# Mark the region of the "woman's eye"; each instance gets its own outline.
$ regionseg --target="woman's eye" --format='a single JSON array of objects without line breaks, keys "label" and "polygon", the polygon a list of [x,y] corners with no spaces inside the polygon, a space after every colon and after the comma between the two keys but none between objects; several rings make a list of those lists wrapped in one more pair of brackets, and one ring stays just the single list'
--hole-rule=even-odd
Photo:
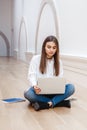
[{"label": "woman's eye", "polygon": [[56,49],[56,47],[53,47],[53,49]]},{"label": "woman's eye", "polygon": [[51,46],[47,46],[48,49],[52,49],[55,50],[56,48],[56,46],[52,47]]},{"label": "woman's eye", "polygon": [[48,46],[46,47],[49,49],[52,47]]}]

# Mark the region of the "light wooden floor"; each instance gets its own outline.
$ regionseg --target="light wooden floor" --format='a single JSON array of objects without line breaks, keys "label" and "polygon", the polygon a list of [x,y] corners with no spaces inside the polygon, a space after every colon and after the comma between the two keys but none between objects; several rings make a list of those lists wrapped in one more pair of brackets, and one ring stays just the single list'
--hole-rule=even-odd
[{"label": "light wooden floor", "polygon": [[[75,84],[76,88],[76,93],[72,96],[78,99],[77,100],[72,102],[72,107],[71,109],[65,108],[56,108],[47,110],[43,110],[38,112],[34,111],[33,108],[30,107],[28,101],[24,102],[9,104],[4,103],[0,100],[0,130],[87,130],[87,88],[82,87],[84,86],[79,86]],[[23,97],[24,90],[28,87],[27,75],[28,69],[28,65],[23,62],[21,62],[11,58],[9,59],[5,57],[0,57],[0,99],[5,98],[18,97]]]}]

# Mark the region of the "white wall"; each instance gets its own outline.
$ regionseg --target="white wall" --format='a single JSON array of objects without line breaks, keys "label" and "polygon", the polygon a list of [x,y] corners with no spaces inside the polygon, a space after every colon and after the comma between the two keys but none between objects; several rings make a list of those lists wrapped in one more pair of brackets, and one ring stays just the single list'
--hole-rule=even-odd
[{"label": "white wall", "polygon": [[1,33],[0,38],[0,56],[6,56],[7,54],[7,47],[8,45],[6,47],[5,39],[9,44],[10,50],[9,54],[10,53],[9,55],[11,55],[11,30],[12,32],[11,28],[12,30],[11,25],[11,0],[0,0],[0,35]]},{"label": "white wall", "polygon": [[[20,58],[23,53],[24,53],[22,49],[20,53],[20,50],[21,46],[25,46],[22,44],[26,44],[27,47],[25,51],[27,52],[31,52],[35,53],[37,47],[37,52],[40,52],[42,43],[45,37],[49,35],[55,35],[57,29],[55,25],[55,21],[54,17],[55,13],[53,10],[52,4],[49,4],[51,0],[44,0],[44,3],[42,0],[38,0],[37,2],[34,0],[31,1],[31,2],[27,0],[22,0],[20,1],[14,0],[13,5],[14,5],[13,16],[14,14],[13,18],[14,38],[13,37],[14,45],[14,55]],[[22,31],[21,33],[22,37],[20,37],[20,30],[21,20],[23,19],[25,26],[26,34],[24,34],[26,37],[26,43],[20,42],[19,41],[19,36],[20,38],[21,39],[23,39]],[[44,7],[43,9],[43,5],[45,5]],[[38,29],[37,31],[37,27],[38,25]],[[36,34],[37,36],[37,38],[36,38]],[[38,40],[36,42],[36,39]],[[41,12],[41,17],[40,15]],[[40,17],[40,19],[38,18]],[[21,6],[18,6],[19,5]],[[39,22],[38,20],[39,19]],[[37,34],[38,33],[38,36]]]},{"label": "white wall", "polygon": [[58,7],[59,14],[60,20],[61,39],[61,53],[67,55],[72,55],[82,57],[86,57],[87,59],[87,16],[86,11],[87,13],[87,1],[85,0],[60,0],[58,1],[56,0]]},{"label": "white wall", "polygon": [[[43,0],[37,0],[39,1],[34,0],[28,1],[30,0],[0,0],[0,29],[7,37],[9,41],[10,45],[10,53],[12,52],[14,56],[16,56],[22,59],[27,52],[35,52],[36,50],[35,49],[37,48],[37,52],[39,52],[41,48],[42,42],[45,37],[46,36],[52,34],[56,35],[57,34],[55,26],[56,27],[57,27],[59,35],[60,49],[60,53],[63,55],[75,56],[82,57],[86,57],[87,59],[87,50],[86,52],[87,44],[87,40],[86,36],[87,32],[87,14],[86,16],[87,8],[87,1],[85,0]],[[2,55],[6,55],[6,47],[2,46],[4,54]],[[5,43],[1,37],[0,37],[1,46]],[[56,13],[55,17],[58,21],[56,26],[55,24],[56,24],[54,16],[54,13]],[[41,12],[42,3],[45,3],[44,7]],[[37,33],[37,28],[38,24],[39,24],[38,33],[38,36]],[[55,10],[53,10],[53,7],[49,5],[54,5]],[[41,15],[40,20],[39,18],[39,23],[38,22],[39,15]],[[22,60],[26,60],[25,58]]]},{"label": "white wall", "polygon": [[23,15],[24,18],[26,22],[27,30],[28,34],[27,35],[27,48],[28,46],[27,51],[31,52],[35,52],[35,39],[36,33],[37,21],[39,12],[40,6],[42,0],[37,0],[39,1],[34,0],[28,1],[30,0],[24,0]]},{"label": "white wall", "polygon": [[[59,40],[60,44],[60,53],[64,55],[69,55],[81,57],[87,57],[87,50],[86,52],[87,45],[87,41],[86,37],[87,31],[87,17],[86,13],[87,11],[86,4],[87,6],[87,1],[85,0],[65,0],[67,1],[61,0],[53,0],[53,4],[54,2],[56,6],[55,6],[57,13],[58,24],[59,30],[58,29],[60,38]],[[14,42],[15,40],[14,49],[17,50],[18,50],[18,44],[19,28],[21,21],[22,17],[24,17],[25,22],[26,26],[27,38],[27,50],[25,51],[34,52],[35,52],[35,48],[36,40],[35,42],[36,31],[38,19],[40,12],[40,8],[43,1],[41,0],[36,1],[34,0],[30,1],[26,0],[14,0],[14,23]],[[52,34],[56,35],[55,25],[54,25],[55,23],[51,6],[48,4],[46,4],[42,12],[39,23],[39,29],[37,41],[37,51],[39,52],[41,48],[42,42],[45,37],[46,36]],[[48,0],[48,2],[50,1],[52,0]]]}]

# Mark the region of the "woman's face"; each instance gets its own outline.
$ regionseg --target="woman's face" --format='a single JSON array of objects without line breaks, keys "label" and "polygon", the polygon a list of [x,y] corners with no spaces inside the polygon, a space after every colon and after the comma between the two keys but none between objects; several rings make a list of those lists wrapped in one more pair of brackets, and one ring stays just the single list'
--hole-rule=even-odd
[{"label": "woman's face", "polygon": [[47,55],[47,58],[52,58],[56,52],[57,51],[57,47],[55,43],[53,42],[47,42],[45,47],[45,51]]}]

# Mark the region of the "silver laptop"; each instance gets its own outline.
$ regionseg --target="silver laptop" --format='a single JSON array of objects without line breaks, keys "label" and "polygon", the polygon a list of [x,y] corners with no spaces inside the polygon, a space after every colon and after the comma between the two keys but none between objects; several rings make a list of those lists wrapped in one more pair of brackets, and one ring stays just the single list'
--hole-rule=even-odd
[{"label": "silver laptop", "polygon": [[38,86],[41,90],[42,91],[38,94],[64,94],[65,90],[65,86],[66,82],[65,78],[55,77],[51,78],[38,78]]}]

